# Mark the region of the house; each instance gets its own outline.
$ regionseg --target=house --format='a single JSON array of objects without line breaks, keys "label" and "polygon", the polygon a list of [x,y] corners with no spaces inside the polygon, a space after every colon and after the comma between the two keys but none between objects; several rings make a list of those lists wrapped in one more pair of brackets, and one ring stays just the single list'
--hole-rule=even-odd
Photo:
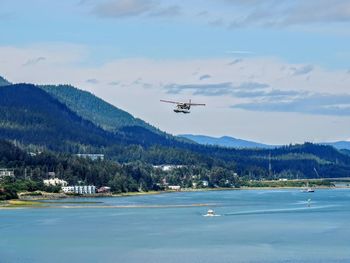
[{"label": "house", "polygon": [[161,169],[161,170],[166,172],[171,171],[175,169],[178,169],[184,167],[184,165],[154,165],[156,166],[152,166],[156,169]]},{"label": "house", "polygon": [[207,180],[203,180],[202,183],[203,187],[208,187],[209,183]]},{"label": "house", "polygon": [[102,186],[104,187],[101,187],[98,189],[97,190],[98,193],[109,193],[111,190],[111,188],[106,186]]},{"label": "house", "polygon": [[99,160],[104,160],[104,154],[76,154],[76,156],[81,158],[90,159],[94,161]]},{"label": "house", "polygon": [[56,186],[60,185],[62,186],[66,186],[68,185],[67,181],[59,179],[60,178],[51,178],[53,179],[49,179],[43,180],[43,183],[48,186]]},{"label": "house", "polygon": [[168,189],[178,191],[182,190],[180,189],[182,188],[178,185],[170,185],[169,184]]},{"label": "house", "polygon": [[14,170],[12,169],[0,168],[0,178],[10,177],[14,177]]},{"label": "house", "polygon": [[83,186],[66,186],[62,187],[62,191],[65,193],[85,194],[95,194],[96,192],[96,187],[92,185],[87,186],[87,185]]}]

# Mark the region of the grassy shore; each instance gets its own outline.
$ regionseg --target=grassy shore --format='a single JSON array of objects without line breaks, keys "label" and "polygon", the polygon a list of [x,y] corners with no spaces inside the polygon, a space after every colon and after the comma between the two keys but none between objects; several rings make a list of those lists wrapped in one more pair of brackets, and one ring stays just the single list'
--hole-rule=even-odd
[{"label": "grassy shore", "polygon": [[123,193],[113,194],[110,196],[115,197],[120,197],[135,196],[150,195],[154,195],[164,193],[161,191],[150,191],[146,192],[133,192]]},{"label": "grassy shore", "polygon": [[26,208],[44,207],[48,205],[35,201],[28,201],[20,200],[16,199],[18,200],[13,200],[1,201],[0,204],[0,209],[2,208],[7,209]]}]

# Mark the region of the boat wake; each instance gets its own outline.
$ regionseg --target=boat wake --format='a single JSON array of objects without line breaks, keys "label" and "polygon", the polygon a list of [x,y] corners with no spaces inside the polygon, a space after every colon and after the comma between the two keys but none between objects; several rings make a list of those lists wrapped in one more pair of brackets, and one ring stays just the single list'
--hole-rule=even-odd
[{"label": "boat wake", "polygon": [[239,212],[225,213],[224,216],[228,216],[247,215],[266,214],[270,214],[287,213],[304,212],[312,210],[312,211],[323,210],[323,209],[336,207],[339,205],[326,205],[322,206],[317,206],[309,207],[295,208],[275,209],[257,210],[243,211]]}]

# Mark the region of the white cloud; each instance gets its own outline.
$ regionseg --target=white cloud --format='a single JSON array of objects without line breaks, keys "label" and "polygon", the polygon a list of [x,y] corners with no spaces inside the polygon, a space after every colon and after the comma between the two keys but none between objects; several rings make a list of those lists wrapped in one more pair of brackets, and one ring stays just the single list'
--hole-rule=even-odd
[{"label": "white cloud", "polygon": [[[117,106],[169,132],[176,133],[204,133],[217,136],[228,135],[271,143],[279,143],[300,142],[305,140],[328,141],[349,138],[346,132],[350,130],[350,118],[348,114],[348,104],[350,79],[347,70],[329,70],[313,64],[312,70],[306,70],[309,64],[290,64],[272,57],[230,58],[226,59],[160,60],[143,58],[117,59],[101,65],[87,67],[85,62],[89,57],[89,51],[85,46],[63,44],[42,44],[25,47],[0,47],[0,74],[12,82],[28,82],[42,84],[54,84],[67,83],[89,91]],[[187,100],[191,98],[195,101],[206,103],[207,107],[194,110],[188,117],[172,113],[171,106],[159,104],[159,99]],[[290,110],[274,108],[274,112],[243,110],[243,106],[230,109],[232,105],[243,105],[263,103],[271,107],[277,103],[286,103],[293,100],[300,109]],[[311,77],[308,81],[304,78],[294,76],[292,69],[303,69]],[[29,67],[23,67],[23,64],[34,58],[46,57],[46,60]],[[199,78],[206,75],[215,76],[204,80]],[[316,115],[319,105],[323,110]],[[173,87],[173,92],[169,95],[169,88]],[[304,96],[309,100],[300,100]]]},{"label": "white cloud", "polygon": [[298,68],[294,67],[291,67],[292,72],[293,70],[293,75],[296,76],[301,75],[305,75],[311,72],[314,68],[312,65],[304,65],[306,66],[302,66]]},{"label": "white cloud", "polygon": [[88,83],[91,84],[97,84],[100,82],[96,79],[89,79],[85,81]]},{"label": "white cloud", "polygon": [[23,66],[28,66],[35,65],[42,61],[44,61],[47,59],[44,57],[36,57],[38,58],[34,58],[30,59],[23,64]]},{"label": "white cloud", "polygon": [[240,58],[236,58],[238,59],[235,59],[229,63],[227,64],[230,65],[234,65],[239,63],[243,61],[244,60]]},{"label": "white cloud", "polygon": [[305,1],[301,0],[289,1],[278,1],[274,0],[260,1],[223,0],[222,2],[227,4],[227,8],[231,8],[230,10],[238,9],[240,12],[235,14],[231,20],[231,27],[258,26],[265,26],[269,27],[311,24],[347,23],[350,23],[350,2],[342,0],[326,1],[328,0],[311,0]]},{"label": "white cloud", "polygon": [[255,53],[251,51],[241,50],[233,50],[231,51],[226,51],[227,54],[240,55],[250,55]]},{"label": "white cloud", "polygon": [[335,0],[331,2],[327,0],[310,0],[306,1],[302,0],[287,1],[269,0],[264,1],[260,0],[223,0],[217,1],[207,0],[203,1],[199,4],[191,1],[158,0],[81,0],[80,5],[85,6],[89,9],[91,14],[101,18],[114,18],[118,19],[122,18],[139,17],[168,17],[166,18],[178,17],[182,21],[186,20],[192,23],[201,23],[217,27],[231,28],[254,27],[274,27],[272,28],[295,26],[307,26],[308,29],[315,31],[322,29],[331,23],[346,24],[350,23],[350,2],[346,0]]},{"label": "white cloud", "polygon": [[210,79],[212,76],[208,74],[203,74],[205,75],[201,75],[199,78],[199,80],[201,80]]},{"label": "white cloud", "polygon": [[181,8],[179,6],[173,5],[174,6],[165,7],[155,11],[151,13],[150,12],[150,16],[161,17],[172,17],[181,15]]},{"label": "white cloud", "polygon": [[110,0],[100,1],[93,0],[86,2],[86,1],[79,3],[82,5],[87,5],[91,6],[91,13],[99,17],[104,18],[118,18],[137,17],[141,16],[156,17],[173,17],[178,16],[182,13],[181,11],[181,7],[177,5],[161,5],[161,2],[154,0]]},{"label": "white cloud", "polygon": [[107,1],[99,2],[94,7],[92,12],[96,15],[100,17],[116,17],[114,18],[122,17],[137,16],[148,12],[154,8],[156,4],[153,0],[111,0]]},{"label": "white cloud", "polygon": [[63,80],[64,80],[65,76],[70,75],[70,70],[76,70],[78,66],[76,64],[84,60],[87,56],[87,49],[85,46],[63,43],[52,43],[48,44],[42,43],[24,47],[6,46],[0,46],[0,73],[17,82],[25,82],[46,83],[53,82],[58,83]]}]

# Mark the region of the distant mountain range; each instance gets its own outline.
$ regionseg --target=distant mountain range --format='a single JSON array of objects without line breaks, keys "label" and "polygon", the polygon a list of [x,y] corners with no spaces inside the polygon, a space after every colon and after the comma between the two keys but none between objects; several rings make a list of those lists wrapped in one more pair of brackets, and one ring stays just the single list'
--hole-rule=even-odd
[{"label": "distant mountain range", "polygon": [[202,135],[183,134],[177,136],[188,139],[200,144],[205,145],[213,145],[225,147],[240,148],[264,148],[262,149],[270,148],[274,148],[279,146],[276,146],[268,145],[251,141],[239,139],[227,136],[219,137],[219,138]]},{"label": "distant mountain range", "polygon": [[332,142],[318,143],[324,145],[329,145],[341,150],[341,149],[350,150],[350,142],[348,141],[340,141],[336,142]]},{"label": "distant mountain range", "polygon": [[[217,138],[218,137],[213,137],[202,135],[183,134],[177,136],[188,139],[200,144],[205,145],[213,145],[225,147],[240,148],[251,148],[266,149],[270,149],[278,147],[281,147],[281,145],[272,145],[264,144],[252,141],[245,140],[239,139],[233,137],[225,136]],[[340,141],[336,142],[330,142],[324,143],[322,142],[317,144],[333,146],[337,149],[345,149],[350,150],[350,142],[346,141]]]}]

